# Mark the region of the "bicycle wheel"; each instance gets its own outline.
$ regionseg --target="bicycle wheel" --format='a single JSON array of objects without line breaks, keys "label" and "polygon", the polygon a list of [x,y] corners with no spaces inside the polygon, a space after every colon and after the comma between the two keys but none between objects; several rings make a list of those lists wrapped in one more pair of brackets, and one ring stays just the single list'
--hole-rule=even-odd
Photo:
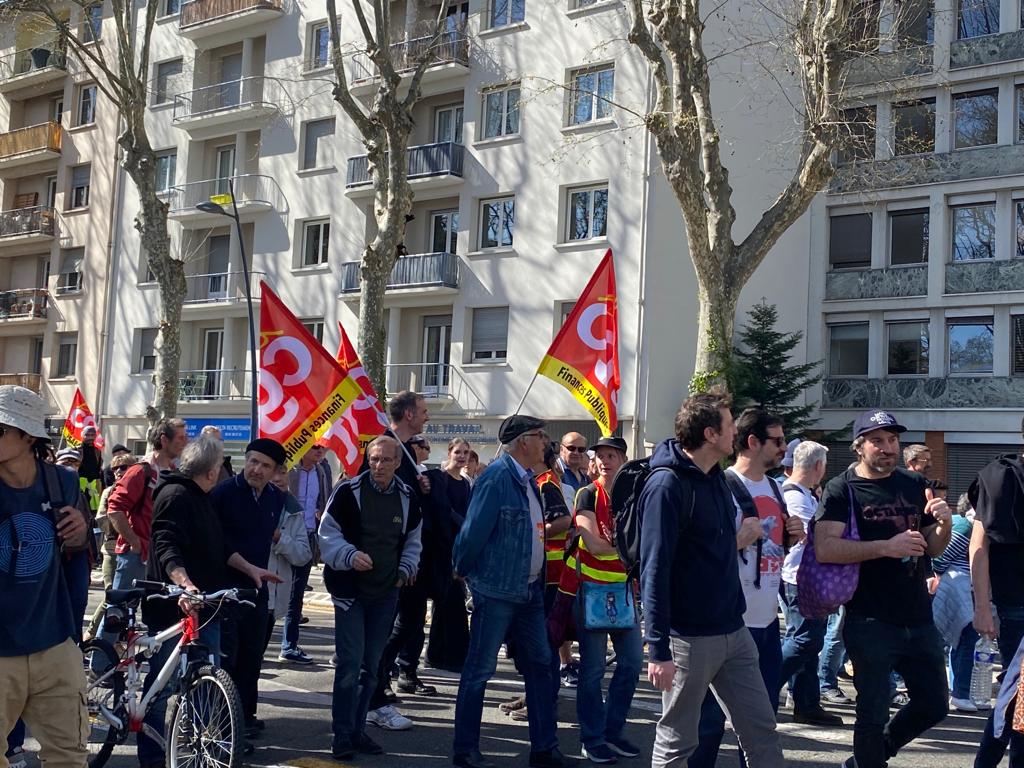
[{"label": "bicycle wheel", "polygon": [[172,698],[167,714],[167,765],[171,768],[238,768],[242,763],[243,716],[239,695],[233,681],[225,671],[212,665],[203,665],[183,684],[181,692]]},{"label": "bicycle wheel", "polygon": [[98,638],[94,638],[81,645],[86,682],[86,701],[90,726],[88,742],[88,768],[100,768],[107,762],[115,745],[124,741],[125,732],[116,728],[104,714],[104,710],[116,713],[125,722],[122,699],[124,692],[124,674],[116,670],[118,658],[114,648],[107,642]]}]

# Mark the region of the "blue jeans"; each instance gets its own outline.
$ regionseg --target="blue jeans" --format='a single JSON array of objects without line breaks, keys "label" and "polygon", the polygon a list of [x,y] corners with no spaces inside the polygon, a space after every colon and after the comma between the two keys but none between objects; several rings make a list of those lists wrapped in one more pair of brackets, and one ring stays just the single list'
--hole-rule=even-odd
[{"label": "blue jeans", "polygon": [[969,699],[971,680],[973,668],[973,652],[979,636],[970,623],[964,627],[961,633],[958,644],[955,648],[950,648],[949,655],[949,663],[950,677],[952,681],[952,697],[962,699]]},{"label": "blue jeans", "polygon": [[783,684],[788,683],[793,699],[795,713],[804,713],[820,708],[820,686],[818,674],[818,659],[823,647],[826,630],[826,619],[807,619],[800,614],[797,598],[797,588],[795,584],[784,583],[780,600],[784,613],[787,629],[782,648],[782,661],[780,677]]},{"label": "blue jeans", "polygon": [[[312,559],[306,565],[299,567],[292,566],[293,578],[287,611],[284,618],[281,652],[298,650],[299,630],[305,591],[313,565]],[[308,534],[311,552],[315,542],[316,532],[311,530]]]},{"label": "blue jeans", "polygon": [[[848,613],[843,631],[846,647],[854,666],[854,683],[858,692],[854,730],[854,755],[858,768],[886,768],[888,760],[902,747],[944,719],[948,709],[948,689],[946,683],[944,650],[940,635],[933,624],[916,627],[903,627]],[[909,702],[890,717],[892,671],[898,672],[906,682]]]},{"label": "blue jeans", "polygon": [[[602,696],[602,684],[606,663],[606,652],[609,632],[579,630],[580,669],[576,700],[581,742],[588,749],[605,744],[607,739],[618,739],[621,735],[637,685],[642,663],[642,643],[640,629],[637,627],[630,631],[609,633],[616,656],[616,666],[609,685],[606,702]],[[557,648],[551,652],[557,657]]]},{"label": "blue jeans", "polygon": [[[759,669],[774,713],[778,710],[781,681],[782,652],[779,623],[777,619],[765,628],[748,628],[758,652]],[[686,764],[691,768],[714,768],[725,729],[725,715],[714,694],[709,690],[702,704],[698,729],[699,745]],[[740,766],[746,766],[745,756],[740,749]]]},{"label": "blue jeans", "polygon": [[838,690],[838,673],[845,661],[847,656],[842,634],[845,616],[845,607],[841,607],[838,611],[829,616],[818,668],[818,674],[820,691]]},{"label": "blue jeans", "polygon": [[526,603],[517,603],[485,596],[471,587],[474,608],[471,620],[469,648],[460,679],[455,716],[454,751],[456,755],[471,753],[479,749],[484,694],[487,683],[496,671],[498,649],[511,629],[525,684],[531,748],[533,752],[547,751],[557,746],[555,727],[556,716],[553,697],[551,650],[548,643],[543,602],[544,585],[538,581],[530,584]]},{"label": "blue jeans", "polygon": [[[994,709],[989,715],[974,763],[975,768],[996,768],[1009,745],[1011,768],[1024,767],[1024,736],[1014,731],[1007,722],[1004,727],[1001,739],[994,738]],[[1002,663],[1009,666],[1024,635],[1024,606],[996,606],[999,634],[997,641]],[[1013,708],[1009,707],[1007,713],[1007,720],[1012,720]]]},{"label": "blue jeans", "polygon": [[377,684],[378,667],[383,650],[392,628],[398,597],[398,588],[393,588],[381,597],[373,599],[357,598],[346,611],[335,605],[335,651],[337,658],[332,697],[332,728],[335,744],[354,741],[363,732],[370,698]]}]

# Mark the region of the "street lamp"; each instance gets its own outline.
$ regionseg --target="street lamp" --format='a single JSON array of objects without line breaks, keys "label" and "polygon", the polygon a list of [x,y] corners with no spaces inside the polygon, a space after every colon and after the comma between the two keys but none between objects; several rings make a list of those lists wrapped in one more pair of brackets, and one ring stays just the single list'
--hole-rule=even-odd
[{"label": "street lamp", "polygon": [[[256,335],[250,283],[250,275],[244,247],[244,240],[234,192],[233,178],[227,178],[229,193],[212,195],[209,200],[196,205],[197,210],[211,214],[222,215],[233,219],[236,227],[240,251],[244,282],[244,289],[247,309],[249,332],[249,349],[252,361],[251,376],[251,390],[250,439],[254,439],[259,436],[258,423],[258,363],[256,353]],[[222,206],[229,202],[231,203],[231,213]]]}]

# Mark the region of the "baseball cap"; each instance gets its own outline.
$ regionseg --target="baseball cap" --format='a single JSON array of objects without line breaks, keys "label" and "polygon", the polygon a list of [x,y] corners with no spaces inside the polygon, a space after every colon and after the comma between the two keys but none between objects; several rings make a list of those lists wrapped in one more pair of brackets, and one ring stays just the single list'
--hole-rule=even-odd
[{"label": "baseball cap", "polygon": [[48,439],[45,424],[46,403],[38,394],[26,388],[15,385],[0,385],[0,424],[19,429],[26,434],[32,437]]},{"label": "baseball cap", "polygon": [[800,438],[795,438],[788,443],[784,458],[781,463],[782,467],[790,468],[794,466],[794,453],[796,448],[801,442]]},{"label": "baseball cap", "polygon": [[77,450],[72,448],[66,448],[57,452],[55,458],[57,462],[59,462],[64,459],[71,459],[80,462],[82,459],[81,453]]},{"label": "baseball cap", "polygon": [[884,429],[898,434],[907,431],[907,428],[899,424],[895,416],[887,411],[877,410],[869,410],[860,414],[854,422],[853,433],[854,440],[862,435],[878,429]]}]

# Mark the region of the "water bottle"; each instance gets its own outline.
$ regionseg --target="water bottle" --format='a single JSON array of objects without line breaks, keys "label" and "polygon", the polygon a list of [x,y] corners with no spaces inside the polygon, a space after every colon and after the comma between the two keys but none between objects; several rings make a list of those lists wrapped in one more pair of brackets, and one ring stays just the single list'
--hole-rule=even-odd
[{"label": "water bottle", "polygon": [[992,670],[998,654],[995,642],[986,636],[981,636],[975,645],[974,656],[970,687],[970,700],[978,707],[990,707],[992,695]]}]

